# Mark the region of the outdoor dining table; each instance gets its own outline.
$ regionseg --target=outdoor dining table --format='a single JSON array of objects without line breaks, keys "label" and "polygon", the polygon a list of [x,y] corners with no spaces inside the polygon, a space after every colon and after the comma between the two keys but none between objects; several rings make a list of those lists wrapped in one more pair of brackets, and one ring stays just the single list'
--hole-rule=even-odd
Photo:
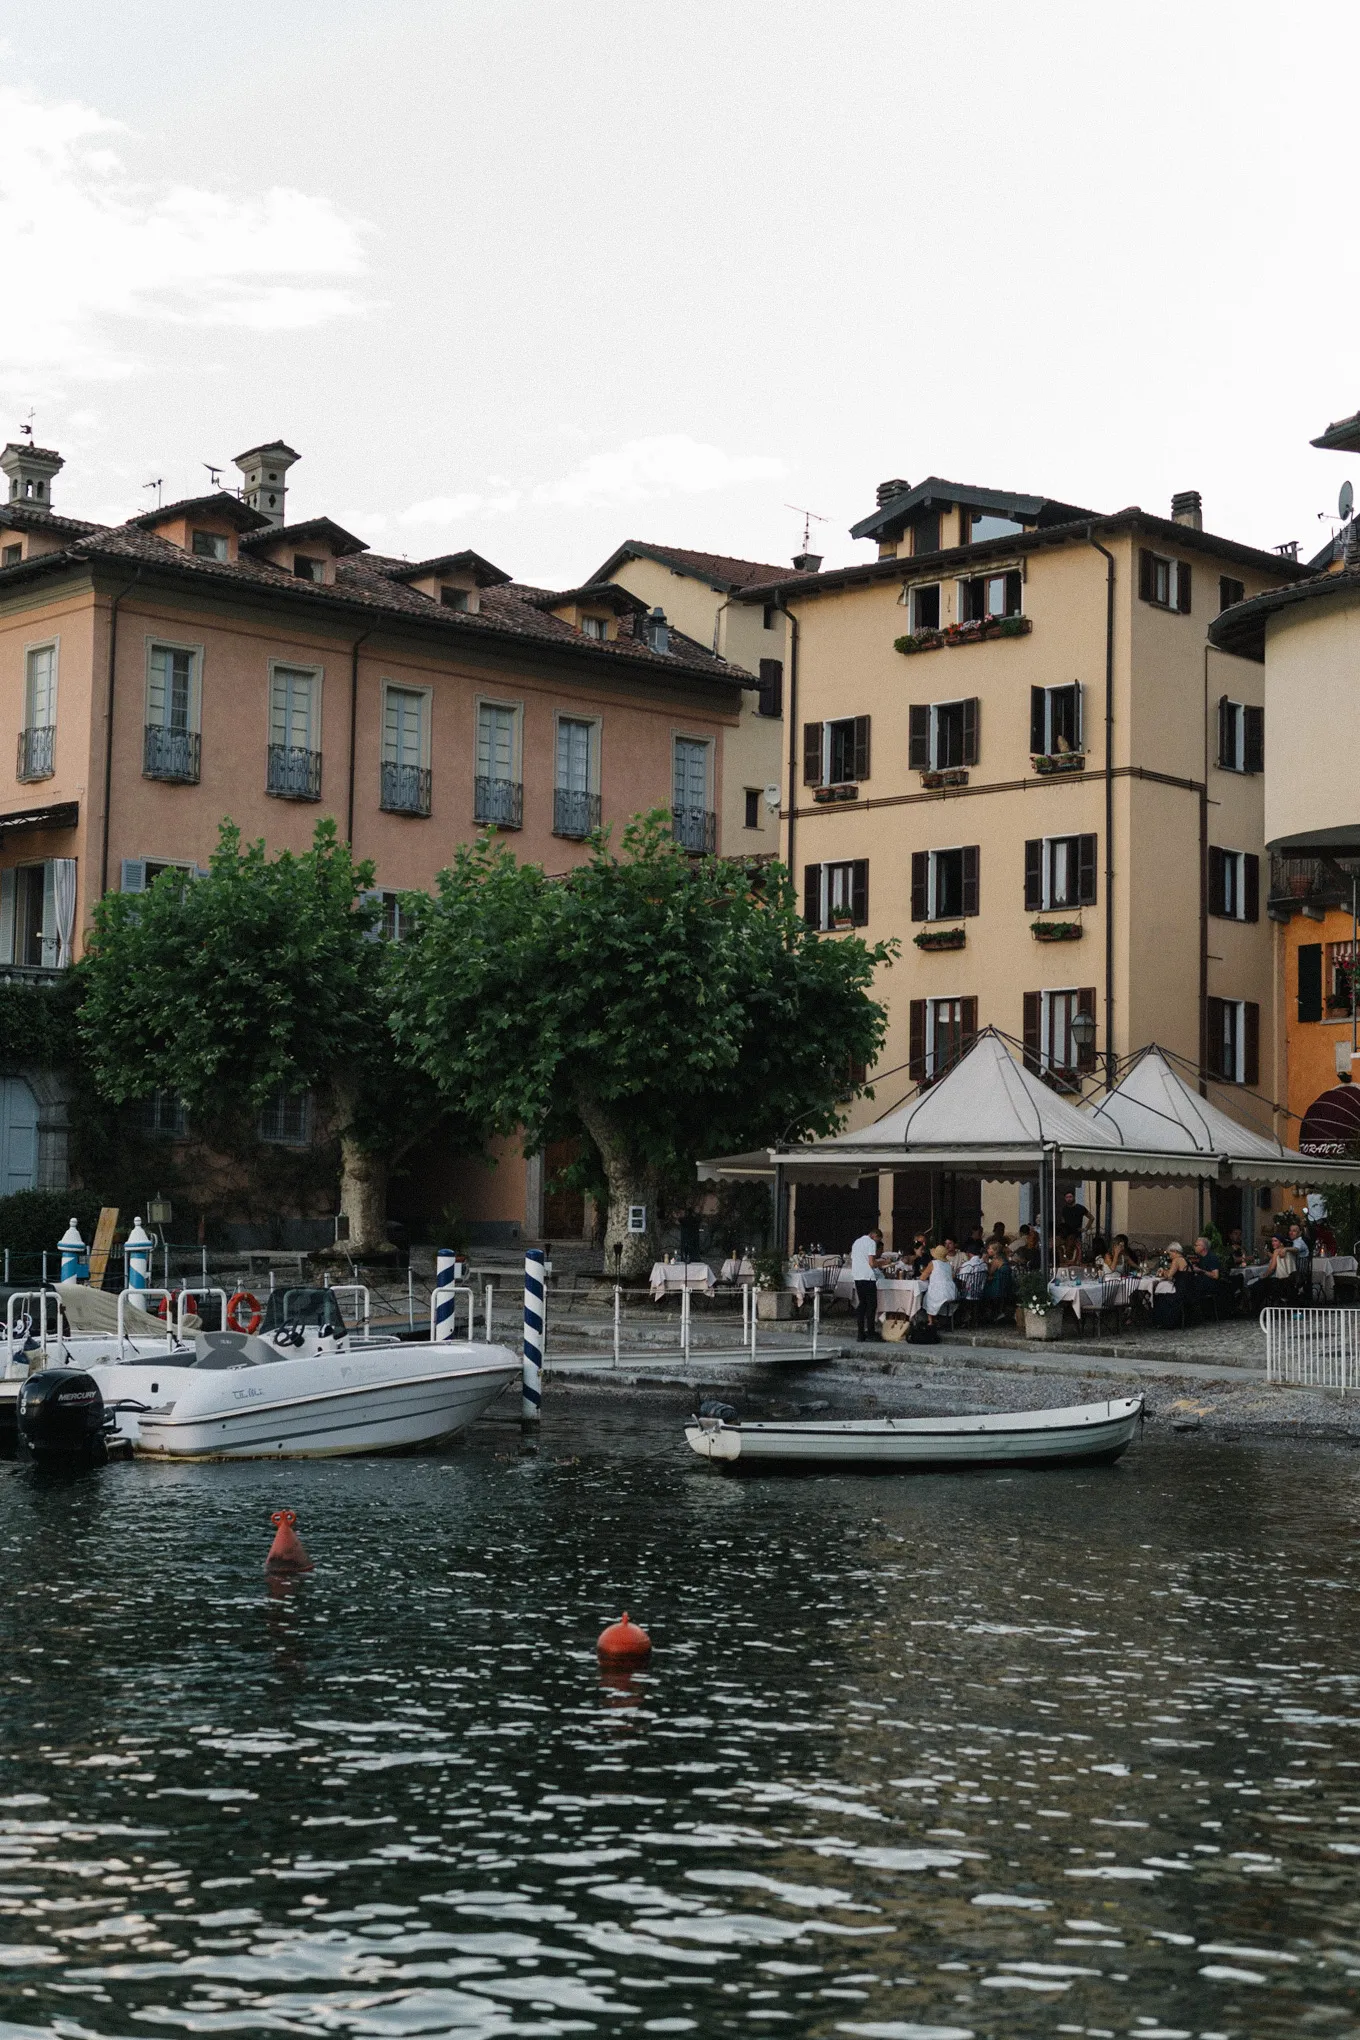
[{"label": "outdoor dining table", "polygon": [[1313,1256],[1311,1262],[1311,1280],[1314,1293],[1320,1291],[1325,1301],[1332,1302],[1334,1298],[1336,1279],[1355,1280],[1357,1273],[1357,1259],[1352,1256]]},{"label": "outdoor dining table", "polygon": [[815,1290],[838,1291],[838,1267],[822,1265],[806,1268],[789,1270],[786,1275],[786,1284],[801,1303]]},{"label": "outdoor dining table", "polygon": [[729,1257],[723,1262],[718,1280],[725,1285],[732,1285],[753,1283],[755,1279],[754,1266],[749,1258],[744,1257],[739,1260],[734,1257]]},{"label": "outdoor dining table", "polygon": [[650,1278],[652,1300],[660,1300],[668,1293],[686,1290],[702,1289],[708,1294],[713,1294],[714,1280],[712,1269],[705,1263],[658,1262],[652,1266]]},{"label": "outdoor dining table", "polygon": [[926,1287],[925,1281],[917,1278],[892,1279],[880,1278],[877,1284],[877,1312],[880,1317],[891,1314],[913,1317],[920,1311]]}]

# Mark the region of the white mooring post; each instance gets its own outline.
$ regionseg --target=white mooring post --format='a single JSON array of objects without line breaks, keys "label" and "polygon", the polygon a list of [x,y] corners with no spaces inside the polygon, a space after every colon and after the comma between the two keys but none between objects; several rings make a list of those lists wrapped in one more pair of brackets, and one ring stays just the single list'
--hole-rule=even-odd
[{"label": "white mooring post", "polygon": [[494,1286],[488,1281],[484,1286],[484,1338],[488,1344],[492,1342],[492,1330],[494,1299]]},{"label": "white mooring post", "polygon": [[543,1250],[530,1248],[525,1255],[523,1322],[522,1421],[537,1421],[540,1416],[546,1309],[545,1294],[545,1256]]},{"label": "white mooring post", "polygon": [[690,1324],[691,1292],[687,1283],[681,1292],[681,1347],[684,1360],[688,1363],[690,1352]]},{"label": "white mooring post", "polygon": [[456,1272],[456,1255],[452,1249],[441,1248],[437,1250],[434,1289],[432,1295],[432,1340],[439,1344],[453,1339],[455,1331],[456,1299],[455,1294]]},{"label": "white mooring post", "polygon": [[811,1353],[813,1358],[817,1358],[820,1323],[820,1300],[821,1290],[819,1286],[813,1290],[813,1310],[811,1334]]},{"label": "white mooring post", "polygon": [[134,1290],[144,1290],[149,1287],[151,1257],[154,1243],[144,1228],[140,1217],[136,1217],[125,1244],[126,1288]]},{"label": "white mooring post", "polygon": [[60,1279],[64,1282],[78,1280],[88,1275],[88,1269],[85,1265],[85,1247],[74,1215],[66,1232],[58,1243],[61,1253]]},{"label": "white mooring post", "polygon": [[621,1287],[616,1284],[613,1291],[613,1364],[616,1370],[620,1363],[621,1329]]}]

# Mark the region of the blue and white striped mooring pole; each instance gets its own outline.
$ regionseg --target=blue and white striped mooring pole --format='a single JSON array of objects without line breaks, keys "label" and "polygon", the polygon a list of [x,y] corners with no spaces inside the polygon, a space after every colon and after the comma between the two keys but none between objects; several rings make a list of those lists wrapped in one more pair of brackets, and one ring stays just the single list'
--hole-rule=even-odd
[{"label": "blue and white striped mooring pole", "polygon": [[61,1281],[76,1281],[88,1276],[88,1269],[85,1263],[86,1249],[79,1230],[76,1218],[73,1216],[66,1232],[58,1243],[61,1255],[60,1276]]},{"label": "blue and white striped mooring pole", "polygon": [[433,1338],[436,1343],[451,1341],[455,1334],[456,1299],[455,1295],[456,1257],[454,1250],[442,1248],[437,1250],[434,1295],[434,1317]]},{"label": "blue and white striped mooring pole", "polygon": [[140,1217],[136,1217],[132,1231],[128,1234],[124,1249],[127,1289],[144,1290],[149,1286],[150,1263],[154,1242],[144,1228]]},{"label": "blue and white striped mooring pole", "polygon": [[528,1249],[525,1256],[522,1388],[522,1421],[537,1421],[540,1415],[545,1326],[545,1255],[541,1249]]}]

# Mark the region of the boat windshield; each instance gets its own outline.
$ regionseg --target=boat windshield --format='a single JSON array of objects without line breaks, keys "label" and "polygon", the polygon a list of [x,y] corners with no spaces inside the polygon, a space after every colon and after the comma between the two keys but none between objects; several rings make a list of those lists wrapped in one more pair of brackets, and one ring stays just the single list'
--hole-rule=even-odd
[{"label": "boat windshield", "polygon": [[348,1331],[333,1290],[323,1287],[302,1287],[276,1288],[269,1293],[261,1329],[263,1335],[287,1325],[328,1326],[339,1337]]}]

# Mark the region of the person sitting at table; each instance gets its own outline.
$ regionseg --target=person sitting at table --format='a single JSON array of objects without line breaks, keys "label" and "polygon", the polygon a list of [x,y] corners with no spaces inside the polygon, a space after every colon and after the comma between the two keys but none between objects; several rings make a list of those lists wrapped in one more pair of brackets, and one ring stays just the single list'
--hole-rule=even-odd
[{"label": "person sitting at table", "polygon": [[1093,1233],[1090,1239],[1087,1259],[1089,1267],[1096,1268],[1100,1266],[1108,1249],[1108,1243],[1104,1236],[1098,1233]]},{"label": "person sitting at table", "polygon": [[929,1320],[933,1325],[937,1317],[951,1305],[957,1302],[958,1291],[947,1249],[952,1243],[947,1242],[932,1248],[929,1275],[924,1300],[924,1309]]},{"label": "person sitting at table", "polygon": [[1197,1302],[1213,1302],[1219,1294],[1218,1286],[1221,1274],[1221,1263],[1206,1235],[1195,1238],[1189,1261],[1192,1277],[1192,1294]]},{"label": "person sitting at table", "polygon": [[857,1342],[877,1341],[880,1336],[877,1329],[878,1284],[876,1274],[883,1247],[883,1235],[876,1227],[853,1241],[850,1254],[851,1272],[856,1301]]},{"label": "person sitting at table", "polygon": [[1189,1275],[1189,1265],[1182,1243],[1174,1239],[1168,1245],[1161,1270],[1162,1278],[1174,1282],[1178,1275]]},{"label": "person sitting at table", "polygon": [[1081,1238],[1076,1234],[1066,1233],[1059,1238],[1057,1245],[1057,1264],[1061,1267],[1067,1268],[1080,1266],[1082,1257]]},{"label": "person sitting at table", "polygon": [[1024,1224],[1020,1228],[1011,1250],[1011,1258],[1014,1266],[1023,1271],[1028,1271],[1038,1266],[1039,1256],[1037,1236],[1031,1226]]},{"label": "person sitting at table", "polygon": [[1297,1220],[1291,1220],[1289,1227],[1288,1244],[1294,1252],[1301,1265],[1311,1257],[1311,1249],[1302,1224]]},{"label": "person sitting at table", "polygon": [[1107,1275],[1114,1276],[1127,1276],[1132,1270],[1133,1264],[1130,1258],[1128,1236],[1122,1233],[1115,1236],[1111,1246],[1100,1258],[1100,1264]]},{"label": "person sitting at table", "polygon": [[983,1301],[990,1314],[1003,1318],[1013,1311],[1018,1288],[1016,1272],[1007,1255],[1004,1243],[993,1237],[988,1241],[986,1255],[987,1279],[983,1292]]},{"label": "person sitting at table", "polygon": [[[945,1257],[948,1262],[951,1273],[956,1277],[965,1257],[959,1247],[955,1239],[949,1235],[945,1235],[942,1243]],[[933,1258],[935,1250],[931,1250]]]},{"label": "person sitting at table", "polygon": [[1247,1256],[1241,1228],[1232,1228],[1227,1237],[1227,1265],[1229,1269],[1239,1269],[1247,1265]]},{"label": "person sitting at table", "polygon": [[999,1244],[1004,1251],[1011,1243],[1011,1237],[1007,1232],[1003,1221],[997,1220],[994,1225],[989,1236],[989,1242],[993,1241]]}]

